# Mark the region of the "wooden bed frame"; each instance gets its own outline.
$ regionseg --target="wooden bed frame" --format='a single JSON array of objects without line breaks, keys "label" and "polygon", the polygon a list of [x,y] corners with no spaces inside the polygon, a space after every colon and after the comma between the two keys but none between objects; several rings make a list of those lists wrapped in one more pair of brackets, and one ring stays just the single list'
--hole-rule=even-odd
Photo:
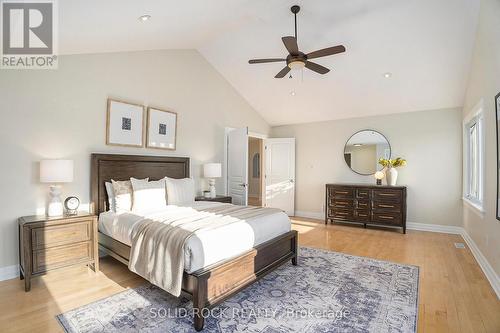
[{"label": "wooden bed frame", "polygon": [[[183,293],[193,300],[194,327],[198,331],[203,330],[205,310],[217,305],[291,259],[293,265],[297,265],[298,243],[298,236],[296,231],[291,231],[264,243],[241,255],[221,263],[215,264],[190,274],[184,272],[182,286]],[[150,180],[157,180],[167,176],[173,178],[182,178],[189,177],[190,169],[190,158],[178,157],[96,154],[92,154],[91,163],[91,208],[94,213],[99,214],[107,210],[107,196],[104,183],[113,180],[127,180],[131,178],[144,178],[149,177]],[[130,247],[104,234],[99,232],[99,249],[128,266]]]}]

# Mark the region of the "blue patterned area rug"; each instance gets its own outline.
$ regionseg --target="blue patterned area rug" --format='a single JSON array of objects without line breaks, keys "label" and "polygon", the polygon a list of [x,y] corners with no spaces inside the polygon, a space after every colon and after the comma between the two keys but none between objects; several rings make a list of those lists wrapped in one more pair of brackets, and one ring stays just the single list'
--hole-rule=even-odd
[{"label": "blue patterned area rug", "polygon": [[[287,263],[207,313],[204,332],[246,332],[250,333],[323,332],[416,332],[419,267],[404,265],[334,252],[301,247],[298,266]],[[186,298],[176,298],[156,287],[149,284],[129,290],[59,315],[57,318],[67,333],[94,332],[195,332],[192,323],[192,307]]]}]

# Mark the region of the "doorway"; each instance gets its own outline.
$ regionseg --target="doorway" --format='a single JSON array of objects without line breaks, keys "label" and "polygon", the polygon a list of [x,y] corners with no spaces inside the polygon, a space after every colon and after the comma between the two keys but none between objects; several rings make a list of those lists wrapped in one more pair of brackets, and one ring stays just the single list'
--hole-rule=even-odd
[{"label": "doorway", "polygon": [[248,205],[252,206],[256,206],[260,207],[263,206],[262,194],[263,184],[263,174],[262,170],[263,162],[263,150],[264,144],[262,138],[250,137],[248,139]]}]

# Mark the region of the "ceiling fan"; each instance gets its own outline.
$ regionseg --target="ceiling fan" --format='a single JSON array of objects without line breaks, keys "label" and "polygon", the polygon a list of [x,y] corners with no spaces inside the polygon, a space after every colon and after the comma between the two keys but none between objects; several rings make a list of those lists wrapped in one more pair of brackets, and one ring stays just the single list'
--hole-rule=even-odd
[{"label": "ceiling fan", "polygon": [[308,60],[332,55],[345,52],[346,50],[344,46],[340,45],[319,50],[306,54],[300,51],[299,52],[297,41],[297,14],[300,10],[300,6],[294,5],[291,10],[295,17],[295,36],[286,36],[281,38],[289,54],[286,58],[253,59],[249,60],[249,64],[256,64],[286,61],[287,66],[282,69],[274,78],[283,78],[292,69],[300,69],[304,67],[320,74],[325,74],[330,71],[328,68]]}]

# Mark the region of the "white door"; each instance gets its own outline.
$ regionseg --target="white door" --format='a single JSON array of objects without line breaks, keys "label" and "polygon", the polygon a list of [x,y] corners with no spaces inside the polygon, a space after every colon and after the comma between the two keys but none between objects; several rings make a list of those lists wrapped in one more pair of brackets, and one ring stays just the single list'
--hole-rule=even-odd
[{"label": "white door", "polygon": [[248,127],[231,130],[228,134],[227,149],[228,152],[227,159],[228,195],[232,197],[233,204],[238,205],[247,205],[248,193],[248,186],[247,182],[248,176]]},{"label": "white door", "polygon": [[266,188],[266,206],[276,208],[282,209],[290,216],[294,216],[295,180],[295,138],[277,138],[275,139],[265,139],[265,150],[266,156],[265,160],[266,170],[265,180]]}]

